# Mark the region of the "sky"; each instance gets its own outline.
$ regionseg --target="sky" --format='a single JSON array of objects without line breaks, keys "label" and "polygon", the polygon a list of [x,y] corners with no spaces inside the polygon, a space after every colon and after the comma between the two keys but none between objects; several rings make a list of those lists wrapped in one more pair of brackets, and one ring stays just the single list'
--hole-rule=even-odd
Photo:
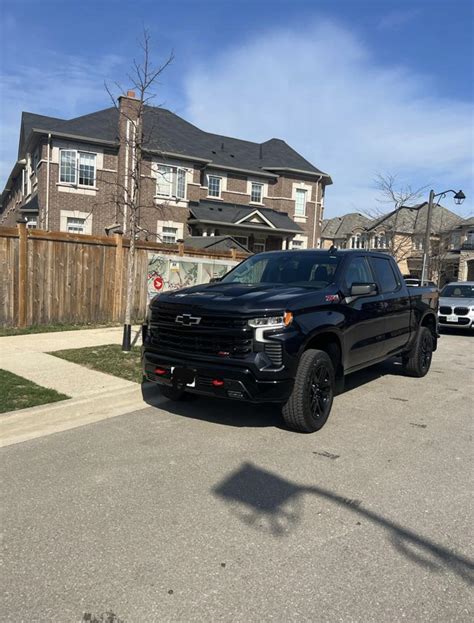
[{"label": "sky", "polygon": [[380,207],[375,175],[395,175],[398,184],[419,187],[433,188],[437,192],[462,188],[468,198],[460,208],[447,196],[442,204],[465,217],[474,214],[474,60],[473,28],[474,4],[472,0],[215,0],[97,0],[0,0],[0,188],[4,186],[17,154],[21,111],[27,111],[68,119],[111,106],[103,81],[126,90],[130,85],[127,74],[134,58],[140,57],[139,40],[144,27],[150,31],[154,64],[162,62],[172,51],[175,58],[161,78],[154,101],[208,131],[261,142],[276,136],[285,140],[318,168],[330,174],[334,184],[327,189],[325,217],[353,211],[367,212]]}]

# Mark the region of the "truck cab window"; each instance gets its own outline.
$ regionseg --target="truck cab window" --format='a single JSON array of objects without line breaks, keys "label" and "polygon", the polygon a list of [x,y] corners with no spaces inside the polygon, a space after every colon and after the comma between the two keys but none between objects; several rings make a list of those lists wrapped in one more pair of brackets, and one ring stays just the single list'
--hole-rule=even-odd
[{"label": "truck cab window", "polygon": [[345,273],[344,280],[345,285],[349,290],[354,283],[373,283],[374,280],[369,266],[365,257],[356,257],[351,259]]},{"label": "truck cab window", "polygon": [[401,286],[393,271],[390,260],[388,259],[376,257],[372,257],[371,262],[373,267],[382,293],[387,293],[394,292]]}]

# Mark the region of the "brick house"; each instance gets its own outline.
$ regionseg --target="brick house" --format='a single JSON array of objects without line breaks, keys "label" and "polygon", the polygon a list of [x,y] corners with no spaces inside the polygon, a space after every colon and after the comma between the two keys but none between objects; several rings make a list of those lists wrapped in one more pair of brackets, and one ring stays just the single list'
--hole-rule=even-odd
[{"label": "brick house", "polygon": [[[171,243],[181,239],[215,236],[232,237],[242,246],[252,251],[319,246],[325,187],[332,183],[330,176],[316,168],[282,140],[274,138],[262,143],[257,143],[205,132],[165,109],[146,106],[143,123],[147,142],[141,174],[140,195],[143,208],[140,213],[141,236]],[[127,220],[120,196],[126,186],[130,143],[126,138],[138,102],[132,91],[118,99],[118,106],[69,120],[65,120],[28,113],[22,115],[18,157],[0,199],[0,225],[12,225],[19,218],[25,219],[29,227],[103,235],[110,227],[119,226],[127,235]]]}]

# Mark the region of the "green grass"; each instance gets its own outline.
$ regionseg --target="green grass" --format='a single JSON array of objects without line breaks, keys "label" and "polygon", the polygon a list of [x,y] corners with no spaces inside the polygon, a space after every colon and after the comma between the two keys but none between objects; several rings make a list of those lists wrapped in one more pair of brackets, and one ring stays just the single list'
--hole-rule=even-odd
[{"label": "green grass", "polygon": [[102,324],[65,324],[43,325],[35,325],[24,328],[10,327],[0,327],[0,337],[21,335],[30,334],[50,332],[54,332],[78,330],[102,328],[106,328],[115,326],[119,326],[118,324],[108,323]]},{"label": "green grass", "polygon": [[139,347],[133,348],[131,352],[127,353],[122,352],[120,345],[114,344],[95,347],[88,347],[76,349],[71,349],[51,352],[50,354],[77,364],[79,364],[91,369],[117,376],[130,381],[141,383],[142,379],[141,360],[141,352]]},{"label": "green grass", "polygon": [[1,389],[0,396],[0,413],[2,413],[68,399],[69,397],[52,389],[40,386],[24,378],[2,369],[0,369],[0,385]]}]

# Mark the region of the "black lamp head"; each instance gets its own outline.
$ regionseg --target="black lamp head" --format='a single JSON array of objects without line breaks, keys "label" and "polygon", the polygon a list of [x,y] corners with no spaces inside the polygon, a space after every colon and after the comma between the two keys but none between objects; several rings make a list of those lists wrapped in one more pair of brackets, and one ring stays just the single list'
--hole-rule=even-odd
[{"label": "black lamp head", "polygon": [[454,194],[454,200],[457,205],[461,205],[465,199],[466,198],[465,195],[462,190],[460,190]]}]

